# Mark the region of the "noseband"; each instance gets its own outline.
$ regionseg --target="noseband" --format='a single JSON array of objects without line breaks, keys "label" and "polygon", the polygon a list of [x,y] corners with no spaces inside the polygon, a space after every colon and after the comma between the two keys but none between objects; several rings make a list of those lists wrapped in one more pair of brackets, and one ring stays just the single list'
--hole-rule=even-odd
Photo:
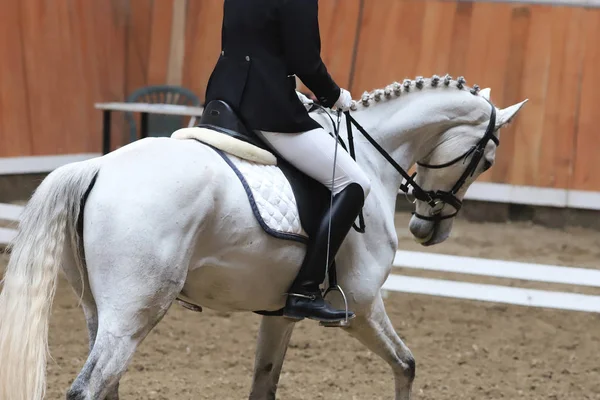
[{"label": "noseband", "polygon": [[[499,139],[494,135],[496,118],[496,110],[493,104],[489,123],[483,136],[476,145],[472,147],[460,156],[444,164],[434,165],[417,162],[418,166],[431,169],[442,169],[453,165],[462,160],[466,161],[467,158],[472,155],[471,160],[467,167],[450,191],[425,191],[413,182],[412,185],[415,198],[426,202],[432,207],[431,216],[426,216],[422,215],[415,212],[414,215],[423,220],[436,221],[451,218],[457,215],[462,206],[462,202],[456,197],[456,194],[464,184],[469,177],[473,175],[480,161],[484,154],[485,148],[490,139],[499,147]],[[455,209],[454,213],[444,216],[440,214],[445,204],[449,204]]]},{"label": "noseband", "polygon": [[[350,115],[349,111],[345,111],[350,149],[351,156],[355,159],[353,142],[352,125],[354,125],[363,135],[394,168],[405,178],[406,182],[400,186],[400,190],[407,194],[409,193],[409,187],[412,187],[412,194],[417,199],[426,202],[431,208],[430,215],[426,216],[413,212],[413,215],[421,219],[429,221],[438,221],[451,218],[457,215],[462,206],[462,202],[456,197],[456,194],[464,184],[469,177],[473,175],[484,153],[487,144],[491,139],[498,147],[499,143],[498,138],[494,135],[496,119],[496,108],[486,99],[492,108],[490,119],[484,135],[479,142],[457,158],[443,164],[433,165],[417,162],[419,166],[431,169],[442,169],[453,165],[472,156],[470,163],[455,184],[449,191],[435,190],[427,191],[421,188],[414,180],[416,172],[411,176],[378,144],[354,118]],[[441,212],[446,204],[450,205],[455,209],[454,213],[443,216]]]}]

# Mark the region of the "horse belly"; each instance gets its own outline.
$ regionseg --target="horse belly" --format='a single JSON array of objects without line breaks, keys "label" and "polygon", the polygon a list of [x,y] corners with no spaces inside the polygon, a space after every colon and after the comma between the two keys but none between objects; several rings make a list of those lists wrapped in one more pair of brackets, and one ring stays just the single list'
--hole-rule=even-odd
[{"label": "horse belly", "polygon": [[198,305],[212,309],[226,311],[242,311],[275,310],[282,308],[285,302],[286,293],[297,273],[304,254],[304,246],[294,242],[273,238],[267,235],[258,227],[255,233],[246,236],[253,239],[241,246],[232,235],[193,260],[182,293],[182,298]]}]

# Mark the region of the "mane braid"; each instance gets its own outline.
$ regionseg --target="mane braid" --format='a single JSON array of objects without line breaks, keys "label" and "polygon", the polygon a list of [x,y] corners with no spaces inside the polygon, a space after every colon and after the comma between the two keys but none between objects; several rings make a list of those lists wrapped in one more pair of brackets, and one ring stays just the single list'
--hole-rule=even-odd
[{"label": "mane braid", "polygon": [[386,100],[396,98],[408,93],[418,92],[429,89],[436,90],[448,89],[467,90],[474,95],[479,95],[480,87],[476,84],[471,87],[467,86],[465,78],[461,76],[455,80],[447,74],[442,77],[434,75],[430,78],[425,78],[421,76],[417,76],[414,80],[404,79],[401,83],[396,81],[391,83],[383,88],[374,89],[370,92],[365,91],[359,99],[352,101],[351,110],[356,111],[361,106],[364,108],[383,102]]}]

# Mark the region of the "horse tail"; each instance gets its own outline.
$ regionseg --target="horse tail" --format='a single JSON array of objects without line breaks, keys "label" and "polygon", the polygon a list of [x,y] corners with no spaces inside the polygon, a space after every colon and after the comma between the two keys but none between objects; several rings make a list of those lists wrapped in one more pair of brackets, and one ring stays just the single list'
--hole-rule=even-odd
[{"label": "horse tail", "polygon": [[50,173],[38,187],[23,211],[18,232],[10,246],[10,260],[5,272],[3,289],[0,295],[0,400],[42,400],[46,390],[46,358],[48,354],[48,332],[49,316],[56,289],[57,278],[64,251],[68,251],[68,244],[75,253],[79,270],[83,275],[83,261],[79,253],[80,245],[77,225],[83,199],[92,187],[100,168],[98,159],[64,165]]}]

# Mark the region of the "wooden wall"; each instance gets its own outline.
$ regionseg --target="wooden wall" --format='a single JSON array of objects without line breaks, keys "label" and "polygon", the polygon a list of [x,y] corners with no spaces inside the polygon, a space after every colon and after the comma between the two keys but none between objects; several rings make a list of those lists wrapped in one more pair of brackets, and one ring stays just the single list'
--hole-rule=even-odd
[{"label": "wooden wall", "polygon": [[[600,157],[595,156],[599,135],[594,118],[600,103],[595,76],[600,67],[600,9],[511,3],[428,0],[320,0],[320,21],[324,60],[338,83],[351,90],[356,99],[362,92],[408,77],[450,74],[465,77],[468,83],[492,88],[492,99],[498,106],[507,106],[526,98],[530,99],[514,125],[504,131],[496,165],[481,180],[512,184],[600,191]],[[22,0],[18,2],[0,0],[0,156],[53,154],[100,151],[101,114],[92,107],[97,101],[122,101],[133,89],[150,84],[179,84],[191,88],[203,99],[207,79],[219,54],[222,0],[115,0],[100,2],[85,2],[74,0]],[[123,120],[115,116],[113,141],[123,145]]]},{"label": "wooden wall", "polygon": [[440,74],[463,75],[469,83],[492,88],[492,100],[500,106],[508,106],[526,98],[530,99],[512,127],[503,131],[496,166],[480,179],[497,182],[548,187],[600,190],[600,164],[592,152],[600,135],[592,124],[592,116],[599,104],[593,81],[595,72],[600,67],[598,53],[600,9],[480,2],[457,2],[365,0],[357,47],[358,51],[352,88],[356,92],[381,86],[406,76]]},{"label": "wooden wall", "polygon": [[77,152],[97,151],[101,148],[100,131],[100,117],[93,107],[93,101],[122,98],[125,79],[123,64],[126,52],[126,41],[128,5],[121,1],[25,0],[16,1],[0,0],[0,156],[59,154]]}]

